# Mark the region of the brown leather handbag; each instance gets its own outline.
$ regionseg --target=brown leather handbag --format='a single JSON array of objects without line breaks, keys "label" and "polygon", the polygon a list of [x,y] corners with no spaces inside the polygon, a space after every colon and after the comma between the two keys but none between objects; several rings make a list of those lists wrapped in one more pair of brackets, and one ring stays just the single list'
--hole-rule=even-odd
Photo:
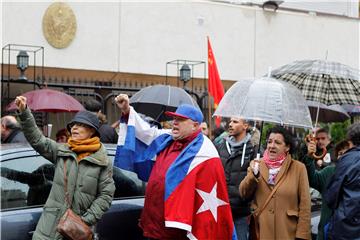
[{"label": "brown leather handbag", "polygon": [[249,216],[249,239],[252,240],[259,240],[260,238],[260,231],[258,221],[254,213]]},{"label": "brown leather handbag", "polygon": [[263,206],[249,216],[250,217],[249,224],[249,239],[252,240],[260,240],[260,230],[259,223],[258,219],[260,215],[266,207],[274,194],[286,177],[286,176],[287,175],[283,176],[276,186],[275,186],[270,194],[266,200]]},{"label": "brown leather handbag", "polygon": [[69,199],[69,195],[67,189],[67,183],[66,164],[66,160],[64,163],[64,176],[65,200],[68,206],[68,208],[64,214],[61,218],[57,226],[57,231],[68,239],[75,240],[91,240],[93,235],[91,229],[81,218],[81,217],[74,213],[71,209],[71,205]]}]

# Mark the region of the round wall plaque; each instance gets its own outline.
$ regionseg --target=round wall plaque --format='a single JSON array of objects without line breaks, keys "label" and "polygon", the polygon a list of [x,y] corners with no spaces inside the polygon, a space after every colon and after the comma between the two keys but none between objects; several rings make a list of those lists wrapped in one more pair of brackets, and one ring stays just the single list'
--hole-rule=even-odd
[{"label": "round wall plaque", "polygon": [[56,48],[66,48],[71,43],[75,36],[77,27],[76,18],[72,10],[68,4],[60,2],[57,2],[50,5],[47,9],[44,15],[42,24],[43,29],[43,33],[45,37],[49,44]]}]

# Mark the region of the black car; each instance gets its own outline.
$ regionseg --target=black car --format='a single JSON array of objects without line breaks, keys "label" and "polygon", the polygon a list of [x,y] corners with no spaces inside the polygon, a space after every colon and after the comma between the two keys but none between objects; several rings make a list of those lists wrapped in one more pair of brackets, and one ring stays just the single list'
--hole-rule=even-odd
[{"label": "black car", "polygon": [[[1,222],[1,240],[20,240],[31,239],[33,233],[42,212],[42,208],[48,196],[52,183],[54,171],[54,165],[50,162],[41,156],[29,145],[9,144],[3,144],[0,151],[1,171],[1,210],[0,214]],[[107,240],[130,239],[143,239],[141,230],[138,226],[138,220],[144,204],[144,193],[146,184],[137,178],[136,174],[113,167],[113,178],[115,182],[116,188],[111,208],[104,214],[101,220],[97,223],[95,231],[95,238]],[[106,145],[110,159],[113,161],[116,149],[116,145]]]},{"label": "black car", "polygon": [[[50,191],[54,172],[54,168],[53,164],[41,156],[29,145],[9,144],[3,144],[0,151],[1,173],[1,210],[0,214],[1,222],[1,240],[20,240],[31,239],[34,230],[42,212],[42,207],[46,200]],[[111,240],[116,239],[132,240],[143,239],[142,232],[138,225],[138,220],[144,204],[144,195],[146,184],[137,178],[136,174],[114,167],[113,170],[113,177],[116,187],[115,193],[111,208],[104,214],[101,220],[97,223],[95,233],[95,239]],[[318,220],[319,222],[321,201],[314,197],[312,200],[312,238],[316,239]],[[116,145],[105,144],[109,157],[113,161],[116,149]]]}]

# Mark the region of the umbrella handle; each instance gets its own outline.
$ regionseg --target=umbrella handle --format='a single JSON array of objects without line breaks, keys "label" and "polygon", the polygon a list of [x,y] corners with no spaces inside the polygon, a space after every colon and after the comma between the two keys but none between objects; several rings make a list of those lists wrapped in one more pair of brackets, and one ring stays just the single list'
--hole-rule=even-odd
[{"label": "umbrella handle", "polygon": [[[316,155],[316,153],[313,153],[312,156],[315,160],[319,160],[325,158],[323,157],[327,154],[327,150],[326,147],[323,147],[322,149],[322,153],[320,155]],[[311,134],[308,134],[304,139],[307,143],[311,141],[317,142],[315,137]]]}]

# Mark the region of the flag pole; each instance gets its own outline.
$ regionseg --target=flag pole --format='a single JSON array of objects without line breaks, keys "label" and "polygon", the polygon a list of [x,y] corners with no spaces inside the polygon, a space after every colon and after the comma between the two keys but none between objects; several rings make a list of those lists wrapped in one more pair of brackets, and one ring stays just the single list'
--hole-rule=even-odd
[{"label": "flag pole", "polygon": [[[211,105],[210,96],[212,96],[213,97],[215,109],[219,103],[224,94],[224,90],[219,74],[216,63],[215,58],[213,54],[210,42],[209,37],[207,37],[208,47],[208,92],[209,96],[208,101],[209,110],[208,108],[209,114],[209,126],[213,127],[212,120],[212,115],[211,117],[212,108],[210,109]],[[216,117],[215,123],[216,127],[220,126],[220,117]]]},{"label": "flag pole", "polygon": [[[207,98],[208,112],[208,116],[209,132],[209,138],[212,139],[212,130],[213,132],[211,113],[211,105],[209,89],[209,75],[208,73],[207,90],[207,96],[208,94]],[[209,64],[209,54],[206,55],[208,55],[208,59],[207,63]],[[209,42],[209,36],[207,36],[207,42]],[[207,46],[207,51],[209,51],[209,46]],[[209,72],[209,69],[208,70]]]},{"label": "flag pole", "polygon": [[208,92],[208,115],[209,131],[209,138],[212,139],[212,129],[213,131],[212,124],[211,110],[211,106],[210,95]]}]

